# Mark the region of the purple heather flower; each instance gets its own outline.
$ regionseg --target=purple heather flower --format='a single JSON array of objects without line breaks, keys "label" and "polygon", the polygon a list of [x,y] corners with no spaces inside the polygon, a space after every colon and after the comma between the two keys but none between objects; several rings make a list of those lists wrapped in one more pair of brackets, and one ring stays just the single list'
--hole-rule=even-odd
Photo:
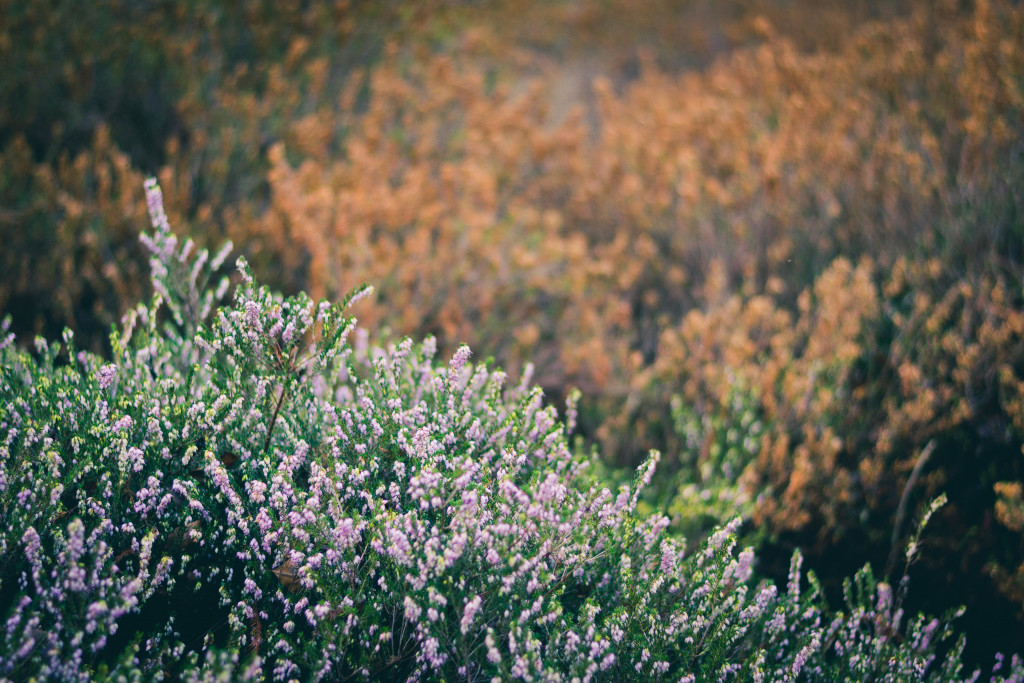
[{"label": "purple heather flower", "polygon": [[106,364],[98,372],[100,388],[105,390],[110,388],[113,384],[117,376],[117,366],[113,364]]},{"label": "purple heather flower", "polygon": [[481,607],[482,601],[479,595],[475,595],[471,600],[466,603],[460,625],[460,630],[463,635],[467,634],[475,618]]},{"label": "purple heather flower", "polygon": [[370,296],[374,291],[374,287],[366,285],[362,287],[352,295],[348,302],[349,307],[353,306],[360,301]]},{"label": "purple heather flower", "polygon": [[170,232],[170,226],[165,213],[164,209],[162,193],[157,180],[154,178],[148,178],[144,183],[148,212],[150,216],[153,228],[159,231],[166,232]]},{"label": "purple heather flower", "polygon": [[471,350],[469,346],[465,345],[461,345],[454,354],[449,364],[449,373],[451,378],[457,377],[468,361],[471,355]]},{"label": "purple heather flower", "polygon": [[739,555],[735,566],[732,571],[733,576],[738,583],[746,583],[750,578],[753,572],[754,551],[750,548],[746,548]]},{"label": "purple heather flower", "polygon": [[143,469],[144,463],[144,452],[140,449],[136,447],[130,447],[127,452],[127,461],[132,467],[132,471],[139,472]]},{"label": "purple heather flower", "polygon": [[404,607],[404,614],[407,620],[414,622],[418,621],[421,615],[423,610],[413,601],[411,597],[406,596],[403,603]]},{"label": "purple heather flower", "polygon": [[25,547],[24,550],[26,556],[30,563],[35,566],[39,563],[39,551],[41,547],[41,540],[39,534],[33,527],[29,527],[23,534],[21,540]]},{"label": "purple heather flower", "polygon": [[802,648],[795,658],[791,668],[791,671],[794,678],[798,676],[812,653],[820,648],[820,640],[819,636],[816,632],[812,637],[812,641]]},{"label": "purple heather flower", "polygon": [[261,309],[259,303],[253,300],[247,300],[244,305],[245,311],[244,320],[246,324],[250,329],[249,335],[250,339],[255,340],[258,334],[263,332],[262,322],[260,318]]}]

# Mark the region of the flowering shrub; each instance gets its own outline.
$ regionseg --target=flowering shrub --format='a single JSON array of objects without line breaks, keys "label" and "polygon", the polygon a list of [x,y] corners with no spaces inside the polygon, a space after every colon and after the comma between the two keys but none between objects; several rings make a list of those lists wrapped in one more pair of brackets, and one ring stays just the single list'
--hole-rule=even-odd
[{"label": "flowering shrub", "polygon": [[[0,110],[0,311],[13,313],[21,344],[72,326],[78,348],[108,353],[107,329],[145,293],[144,252],[134,235],[143,170],[161,177],[170,215],[205,247],[229,235],[274,289],[338,297],[366,277],[380,294],[359,311],[364,323],[420,338],[432,333],[443,356],[465,342],[489,352],[513,375],[533,361],[536,381],[553,397],[582,386],[577,430],[615,464],[636,467],[653,447],[664,454],[656,484],[679,531],[699,540],[733,514],[756,527],[762,571],[781,578],[797,545],[831,591],[866,558],[880,568],[900,553],[911,513],[943,490],[951,498],[933,523],[933,549],[915,569],[933,577],[914,585],[935,612],[966,601],[970,648],[1024,639],[1024,548],[1020,545],[1024,439],[1021,270],[1024,203],[1024,10],[1009,0],[916,2],[795,0],[496,2],[264,2],[102,3],[85,18],[68,2],[29,0],[0,6],[0,93],[13,104]],[[865,555],[850,565],[850,545]]]},{"label": "flowering shrub", "polygon": [[[576,415],[571,401],[563,424],[536,387],[505,387],[505,373],[469,363],[469,349],[463,345],[445,365],[434,364],[434,342],[371,347],[343,311],[370,290],[363,287],[341,305],[317,304],[304,295],[284,299],[255,284],[243,259],[233,305],[214,308],[224,289],[204,286],[223,259],[176,244],[154,182],[147,187],[155,233],[142,239],[152,254],[155,302],[131,311],[122,331],[112,334],[113,362],[76,350],[70,332],[62,345],[37,341],[35,355],[18,349],[4,326],[0,404],[0,570],[0,675],[20,679],[195,678],[219,673],[236,678],[312,679],[687,680],[831,678],[850,671],[884,680],[956,679],[963,640],[951,648],[949,620],[904,619],[900,596],[863,569],[849,586],[846,612],[828,613],[812,574],[807,593],[797,553],[786,590],[753,582],[753,551],[736,552],[736,520],[719,529],[693,554],[666,533],[667,517],[637,514],[639,491],[650,483],[659,455],[652,453],[632,484],[613,493],[587,472],[591,460],[566,444]],[[1010,680],[1020,680],[1024,669],[1015,657]]]}]

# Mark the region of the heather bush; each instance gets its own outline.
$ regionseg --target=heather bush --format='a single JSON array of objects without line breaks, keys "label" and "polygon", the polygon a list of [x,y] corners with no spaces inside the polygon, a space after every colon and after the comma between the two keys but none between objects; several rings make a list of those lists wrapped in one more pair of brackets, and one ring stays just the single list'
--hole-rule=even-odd
[{"label": "heather bush", "polygon": [[[155,231],[142,240],[151,253],[155,301],[132,310],[112,337],[112,361],[76,349],[70,332],[62,344],[37,340],[34,354],[17,347],[5,321],[2,345],[0,599],[0,675],[16,679],[107,680],[196,679],[218,675],[235,679],[584,680],[793,680],[798,679],[958,680],[963,639],[955,640],[949,620],[903,619],[902,594],[864,569],[848,584],[845,610],[829,612],[812,573],[804,576],[796,553],[785,590],[753,581],[754,553],[736,548],[737,519],[716,530],[694,553],[666,532],[668,517],[637,513],[638,495],[651,482],[659,457],[654,451],[631,484],[612,493],[588,471],[592,459],[566,443],[576,417],[574,400],[562,422],[537,387],[505,387],[505,373],[472,363],[465,345],[445,365],[434,362],[435,342],[372,346],[344,310],[370,290],[359,289],[342,304],[316,303],[304,295],[283,298],[256,284],[243,259],[232,305],[216,306],[228,283],[210,288],[226,249],[213,258],[170,234],[157,185],[146,188]],[[1008,680],[1020,680],[1024,669],[1015,657]]]},{"label": "heather bush", "polygon": [[742,516],[742,543],[757,543],[763,572],[784,578],[793,547],[801,547],[831,596],[864,559],[892,581],[913,514],[944,490],[951,500],[933,519],[932,547],[916,567],[914,599],[929,600],[931,612],[965,601],[970,661],[1024,637],[1021,525],[1021,265],[1024,205],[1024,11],[1010,0],[923,3],[790,1],[652,2],[303,3],[244,0],[230,3],[103,3],[81,20],[66,2],[0,3],[0,95],[0,165],[0,310],[11,313],[22,345],[72,326],[78,347],[109,354],[105,329],[145,293],[144,252],[134,238],[141,171],[159,175],[172,218],[206,248],[228,236],[274,289],[338,298],[366,278],[379,293],[359,310],[364,324],[419,338],[433,334],[443,357],[467,341],[516,376],[533,362],[535,381],[558,402],[581,386],[577,432],[612,465],[633,470],[654,447],[664,454],[647,503],[659,500],[694,547],[729,516]]}]

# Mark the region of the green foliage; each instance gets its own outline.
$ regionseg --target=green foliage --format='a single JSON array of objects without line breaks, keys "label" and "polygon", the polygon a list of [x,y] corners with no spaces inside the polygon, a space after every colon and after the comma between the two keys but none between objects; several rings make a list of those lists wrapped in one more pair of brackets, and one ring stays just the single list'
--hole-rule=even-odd
[{"label": "green foliage", "polygon": [[[445,365],[434,362],[435,343],[370,346],[345,310],[370,291],[363,287],[339,305],[277,295],[257,284],[243,259],[232,305],[214,307],[221,294],[201,286],[215,279],[216,261],[171,236],[156,184],[147,187],[155,233],[143,239],[153,255],[155,301],[135,309],[112,337],[112,362],[76,349],[70,332],[62,345],[38,340],[34,354],[15,346],[6,321],[0,349],[0,587],[0,675],[17,679],[103,680],[394,679],[419,680],[833,680],[852,671],[884,681],[958,680],[962,642],[952,647],[950,620],[902,619],[902,598],[864,569],[849,586],[845,611],[831,612],[813,574],[802,575],[800,553],[794,555],[785,592],[754,577],[754,552],[736,549],[739,517],[715,530],[692,552],[669,533],[667,516],[638,513],[639,497],[655,475],[657,452],[614,494],[590,471],[595,459],[568,445],[566,427],[537,387],[505,387],[505,373],[471,363],[464,346]],[[1011,676],[1021,676],[1024,666],[1014,658]]]}]

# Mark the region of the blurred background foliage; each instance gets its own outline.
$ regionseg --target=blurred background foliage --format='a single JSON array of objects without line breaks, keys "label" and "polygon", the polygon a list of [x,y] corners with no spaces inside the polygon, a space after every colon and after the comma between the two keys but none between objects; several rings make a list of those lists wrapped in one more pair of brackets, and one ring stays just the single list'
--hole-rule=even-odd
[{"label": "blurred background foliage", "polygon": [[147,269],[136,235],[146,224],[142,179],[159,176],[174,227],[205,246],[229,237],[270,285],[335,297],[367,280],[379,294],[359,315],[369,330],[436,337],[448,353],[464,342],[518,374],[527,362],[553,401],[581,387],[581,436],[613,467],[635,466],[650,447],[664,451],[655,504],[668,506],[680,532],[698,538],[715,522],[739,512],[761,550],[763,574],[783,576],[792,547],[801,547],[830,590],[869,558],[880,572],[900,570],[898,552],[923,505],[944,490],[951,500],[931,525],[911,596],[933,613],[966,602],[969,658],[1024,643],[1024,8],[1012,1],[788,0],[450,0],[359,2],[98,0],[86,11],[67,0],[0,0],[0,312],[11,315],[23,343],[72,327],[83,346],[104,352],[111,323],[147,292]]}]

